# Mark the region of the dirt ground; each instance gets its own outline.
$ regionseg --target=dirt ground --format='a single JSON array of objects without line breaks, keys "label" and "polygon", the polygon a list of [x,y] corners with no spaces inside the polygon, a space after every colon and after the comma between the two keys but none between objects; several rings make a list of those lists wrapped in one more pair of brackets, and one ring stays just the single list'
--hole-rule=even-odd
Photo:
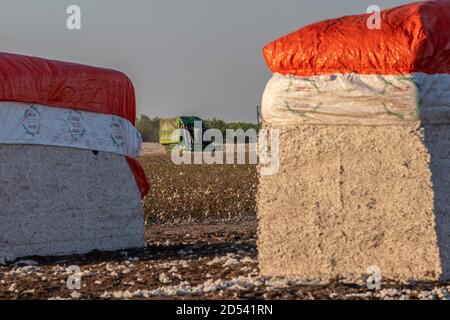
[{"label": "dirt ground", "polygon": [[[108,253],[93,253],[89,255],[53,258],[45,258],[31,257],[0,268],[0,299],[353,299],[449,299],[450,284],[427,283],[404,285],[383,282],[381,291],[369,291],[364,284],[347,283],[341,280],[333,280],[325,284],[296,281],[283,278],[267,278],[258,276],[257,253],[255,242],[256,221],[249,220],[215,224],[149,225],[146,229],[147,248]],[[74,265],[79,266],[81,274],[81,290],[71,290],[67,289],[67,280],[71,274],[67,269]]]},{"label": "dirt ground", "polygon": [[[259,277],[258,258],[256,243],[257,225],[255,214],[257,179],[255,166],[201,166],[174,166],[167,155],[144,156],[142,162],[152,186],[151,195],[144,200],[146,220],[146,248],[107,253],[97,252],[81,256],[59,257],[30,257],[5,265],[0,265],[0,299],[291,299],[450,299],[450,284],[426,283],[412,283],[408,285],[400,285],[383,280],[381,291],[370,291],[365,284],[337,279],[324,283],[315,283],[279,278]],[[68,289],[67,283],[73,273],[67,269],[77,265],[80,269],[80,289]]]}]

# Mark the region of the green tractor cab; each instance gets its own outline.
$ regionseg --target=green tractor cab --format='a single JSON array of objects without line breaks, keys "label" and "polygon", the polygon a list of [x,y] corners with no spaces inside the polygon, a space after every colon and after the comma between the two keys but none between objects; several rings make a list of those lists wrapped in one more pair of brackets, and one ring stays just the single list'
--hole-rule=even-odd
[{"label": "green tractor cab", "polygon": [[160,130],[159,134],[160,138],[160,144],[166,146],[166,149],[171,150],[175,147],[181,145],[185,151],[190,151],[199,149],[203,150],[205,146],[209,144],[209,141],[203,141],[203,134],[208,129],[201,118],[194,116],[179,116],[181,117],[169,118],[160,120]]}]

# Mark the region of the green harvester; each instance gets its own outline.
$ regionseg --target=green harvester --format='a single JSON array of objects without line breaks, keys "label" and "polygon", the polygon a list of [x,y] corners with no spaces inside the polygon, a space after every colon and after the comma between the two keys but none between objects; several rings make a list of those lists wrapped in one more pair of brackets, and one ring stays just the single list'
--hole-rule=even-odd
[{"label": "green harvester", "polygon": [[[189,151],[196,150],[196,141],[202,141],[201,145],[197,147],[202,149],[210,143],[202,139],[204,131],[207,129],[203,120],[196,116],[180,116],[180,117],[161,119],[160,122],[160,130],[159,134],[160,140],[160,144],[164,145],[168,150],[172,150],[175,146],[182,145],[184,150]],[[179,129],[184,129],[190,134],[187,136],[180,133]],[[201,123],[202,130],[199,130],[199,123]]]}]

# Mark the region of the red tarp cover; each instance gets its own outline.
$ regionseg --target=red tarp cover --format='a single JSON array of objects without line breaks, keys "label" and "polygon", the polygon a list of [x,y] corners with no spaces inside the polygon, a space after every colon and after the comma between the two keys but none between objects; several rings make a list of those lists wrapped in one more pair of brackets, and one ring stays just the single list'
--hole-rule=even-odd
[{"label": "red tarp cover", "polygon": [[149,183],[144,171],[138,160],[135,159],[130,157],[126,157],[127,160],[130,168],[133,173],[134,176],[141,193],[141,197],[143,198],[149,193],[150,187]]},{"label": "red tarp cover", "polygon": [[134,124],[136,115],[136,106],[134,89],[132,83],[128,77],[122,73],[117,71],[89,66],[6,53],[0,53],[0,101],[12,101],[34,103],[56,107],[78,109],[76,110],[116,115],[127,119]]},{"label": "red tarp cover", "polygon": [[[91,112],[116,115],[125,118],[134,124],[136,116],[136,105],[134,88],[129,78],[124,74],[117,71],[89,66],[6,53],[0,53],[0,101],[11,101],[33,103],[56,107],[73,109]],[[143,197],[149,192],[149,186],[144,171],[137,160],[126,157],[130,167],[134,175]]]},{"label": "red tarp cover", "polygon": [[351,16],[321,22],[308,26],[281,38],[266,46],[263,51],[268,65],[274,73],[288,74],[302,76],[343,73],[376,74],[405,74],[414,72],[435,73],[450,73],[450,1],[446,0],[431,1],[419,2],[383,11],[381,17],[381,29],[370,30],[367,25],[370,14]]}]

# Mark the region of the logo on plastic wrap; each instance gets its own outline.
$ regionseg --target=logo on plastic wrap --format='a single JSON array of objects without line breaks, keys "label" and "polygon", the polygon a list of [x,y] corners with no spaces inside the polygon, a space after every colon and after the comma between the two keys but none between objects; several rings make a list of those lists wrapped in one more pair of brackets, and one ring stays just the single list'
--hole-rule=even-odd
[{"label": "logo on plastic wrap", "polygon": [[85,134],[86,133],[86,129],[84,125],[84,120],[83,115],[78,111],[72,110],[69,112],[68,121],[68,129],[70,134],[73,139],[77,141],[81,139]]},{"label": "logo on plastic wrap", "polygon": [[24,128],[26,133],[31,136],[34,137],[40,133],[41,125],[41,115],[38,109],[38,108],[33,105],[25,111],[24,116],[22,123],[23,128]]},{"label": "logo on plastic wrap", "polygon": [[122,119],[114,118],[112,118],[111,127],[112,132],[111,133],[111,138],[113,142],[116,147],[123,147],[125,144],[125,140],[124,136],[123,131],[124,124]]}]

